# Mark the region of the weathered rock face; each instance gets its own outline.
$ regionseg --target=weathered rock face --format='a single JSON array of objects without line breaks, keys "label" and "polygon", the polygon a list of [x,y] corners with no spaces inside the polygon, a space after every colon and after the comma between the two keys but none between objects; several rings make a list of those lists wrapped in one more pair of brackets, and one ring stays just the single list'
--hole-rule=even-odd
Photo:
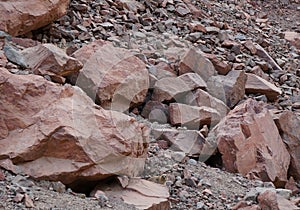
[{"label": "weathered rock face", "polygon": [[148,101],[144,107],[142,112],[141,115],[146,118],[150,121],[155,121],[163,124],[168,122],[169,120],[169,111],[168,106],[157,101]]},{"label": "weathered rock face", "polygon": [[0,30],[4,31],[14,36],[21,35],[49,24],[55,20],[61,17],[66,14],[70,0],[53,0],[49,1],[37,0],[13,0],[11,1],[0,1],[0,13],[1,19],[0,26]]},{"label": "weathered rock face", "polygon": [[24,173],[39,179],[58,180],[67,185],[80,177],[81,180],[95,180],[104,178],[117,173],[135,176],[143,170],[147,145],[147,129],[132,118],[119,112],[105,110],[98,106],[78,88],[74,88],[70,86],[59,86],[46,80],[41,77],[33,75],[23,76],[10,74],[7,70],[2,68],[0,72],[0,100],[1,104],[0,111],[0,166],[16,173]]},{"label": "weathered rock face", "polygon": [[289,170],[289,175],[293,176],[296,180],[300,180],[300,120],[298,116],[297,118],[297,115],[290,111],[284,111],[279,117],[276,121],[276,123],[278,127],[284,142],[287,146],[287,148],[291,157],[291,162]]},{"label": "weathered rock face", "polygon": [[198,74],[194,73],[188,73],[184,74],[178,77],[179,78],[185,82],[188,86],[190,89],[194,90],[199,88],[204,89],[206,89],[206,83]]},{"label": "weathered rock face", "polygon": [[74,57],[81,61],[84,65],[77,78],[76,85],[82,88],[91,98],[96,100],[103,108],[121,111],[125,111],[132,106],[143,102],[147,93],[149,86],[149,75],[145,65],[141,60],[125,49],[112,47],[112,44],[100,40],[93,42],[74,53]]},{"label": "weathered rock face", "polygon": [[79,71],[82,67],[82,63],[76,59],[69,56],[61,49],[52,44],[41,44],[43,45],[38,45],[34,47],[28,48],[20,52],[20,58],[25,65],[33,71],[33,73],[41,75],[47,75],[51,77],[55,82],[64,83],[65,79],[63,78]]},{"label": "weathered rock face", "polygon": [[194,72],[200,75],[203,80],[206,81],[212,76],[216,74],[215,68],[214,67],[212,63],[206,58],[198,52],[193,48],[192,48],[185,54],[179,64],[179,73],[182,74],[190,72]]},{"label": "weathered rock face", "polygon": [[223,117],[229,112],[229,108],[220,100],[210,95],[210,94],[203,90],[199,89],[193,91],[193,94],[188,94],[185,98],[184,103],[188,105],[195,106],[199,106],[199,107],[203,106],[210,107],[218,111],[221,117]]},{"label": "weathered rock face", "polygon": [[276,192],[268,190],[259,195],[257,199],[260,207],[264,210],[264,209],[281,210],[292,210],[300,209],[296,206],[290,201],[283,197],[279,195],[276,195]]},{"label": "weathered rock face", "polygon": [[173,125],[178,125],[185,126],[191,129],[195,129],[197,130],[201,128],[204,125],[214,126],[215,125],[220,121],[221,117],[219,113],[214,109],[209,107],[201,106],[203,107],[191,106],[185,104],[175,103],[171,103],[169,107],[170,119],[170,123]]},{"label": "weathered rock face", "polygon": [[260,77],[253,74],[247,74],[247,80],[245,89],[247,94],[252,93],[258,93],[266,95],[267,98],[271,101],[273,101],[277,99],[277,98],[282,92],[281,90],[271,83],[267,81]]},{"label": "weathered rock face", "polygon": [[219,99],[224,102],[227,106],[231,108],[235,106],[244,96],[245,92],[245,85],[247,78],[246,74],[244,71],[232,70],[226,76],[220,75],[211,77],[207,83],[208,92],[213,96]]},{"label": "weathered rock face", "polygon": [[219,151],[222,155],[223,164],[226,169],[231,172],[238,172],[251,178],[255,178],[257,177],[265,181],[271,181],[278,186],[282,186],[287,180],[287,173],[290,160],[290,156],[280,136],[276,126],[268,110],[265,108],[263,103],[249,99],[238,106],[233,110],[215,127],[213,131],[209,133],[209,141],[215,140],[217,142]]},{"label": "weathered rock face", "polygon": [[199,156],[201,153],[204,143],[205,145],[205,140],[203,136],[199,131],[193,130],[187,130],[167,129],[153,129],[152,132],[153,136],[157,139],[162,139],[168,142],[168,143],[173,151],[179,151],[183,152],[187,155]]},{"label": "weathered rock face", "polygon": [[178,77],[169,77],[158,80],[155,84],[152,98],[152,100],[161,102],[174,100],[178,102],[179,102],[183,101],[185,96],[188,94],[192,94],[192,90],[190,86],[183,80]]}]

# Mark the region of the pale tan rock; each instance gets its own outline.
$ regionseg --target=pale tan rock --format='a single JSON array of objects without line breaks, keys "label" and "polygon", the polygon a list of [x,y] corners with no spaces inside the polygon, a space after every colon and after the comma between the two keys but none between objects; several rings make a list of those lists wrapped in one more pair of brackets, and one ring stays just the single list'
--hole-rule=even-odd
[{"label": "pale tan rock", "polygon": [[41,44],[36,46],[25,49],[19,53],[21,54],[24,64],[29,68],[36,74],[43,75],[47,75],[51,77],[55,82],[57,77],[65,77],[77,72],[83,67],[82,63],[76,59],[67,55],[63,50],[52,44]]},{"label": "pale tan rock", "polygon": [[0,26],[0,30],[4,31],[8,33],[13,36],[21,35],[49,24],[66,14],[69,4],[70,0],[53,0],[49,1],[39,0],[11,0],[9,1],[0,1],[0,13],[1,19]]},{"label": "pale tan rock", "polygon": [[222,155],[223,164],[226,170],[239,173],[250,178],[259,178],[264,181],[272,181],[277,186],[283,187],[285,182],[287,181],[287,173],[290,161],[290,156],[280,136],[276,126],[269,111],[265,108],[263,103],[248,99],[248,100],[234,108],[208,135],[207,141],[212,142],[216,142],[218,145],[218,149]]},{"label": "pale tan rock", "polygon": [[291,157],[291,161],[289,171],[289,175],[294,177],[296,180],[300,181],[300,117],[298,116],[294,113],[290,111],[284,111],[284,112],[280,114],[278,120],[276,120],[276,123],[281,134],[281,136],[284,142],[287,146],[287,148]]},{"label": "pale tan rock", "polygon": [[1,104],[0,109],[1,120],[0,127],[0,166],[15,173],[25,173],[36,179],[45,179],[59,181],[65,184],[70,184],[79,178],[83,180],[99,180],[115,174],[125,174],[129,176],[136,176],[143,170],[146,153],[148,133],[147,128],[137,122],[132,118],[119,112],[105,110],[95,104],[81,89],[69,85],[59,86],[39,76],[31,75],[24,76],[11,74],[3,67],[0,71],[0,100]]},{"label": "pale tan rock", "polygon": [[228,107],[232,108],[244,97],[245,91],[245,86],[247,78],[246,72],[237,70],[231,70],[226,76],[220,75],[211,77],[207,83],[207,85],[208,93],[224,102]]},{"label": "pale tan rock", "polygon": [[199,52],[195,49],[191,47],[182,58],[179,64],[179,74],[184,74],[190,72],[194,72],[200,75],[203,80],[207,82],[210,77],[217,74],[214,67],[212,63]]},{"label": "pale tan rock", "polygon": [[145,65],[142,61],[126,49],[113,47],[113,44],[100,40],[92,43],[80,49],[73,54],[75,58],[81,61],[84,65],[82,69],[74,82],[86,92],[87,94],[104,108],[113,110],[122,111],[122,112],[127,110],[131,107],[139,104],[143,102],[148,91],[149,85],[149,75]]},{"label": "pale tan rock", "polygon": [[271,83],[256,75],[247,73],[247,80],[245,89],[247,94],[256,93],[265,94],[268,99],[268,100],[272,101],[276,100],[278,96],[282,93],[281,89],[277,87]]},{"label": "pale tan rock", "polygon": [[169,105],[170,123],[173,125],[177,125],[184,126],[190,129],[194,129],[198,130],[204,125],[212,126],[212,127],[218,123],[221,119],[221,117],[219,113],[214,109],[209,107],[202,106],[200,107],[196,106],[192,106],[184,104],[176,103],[172,103]]}]

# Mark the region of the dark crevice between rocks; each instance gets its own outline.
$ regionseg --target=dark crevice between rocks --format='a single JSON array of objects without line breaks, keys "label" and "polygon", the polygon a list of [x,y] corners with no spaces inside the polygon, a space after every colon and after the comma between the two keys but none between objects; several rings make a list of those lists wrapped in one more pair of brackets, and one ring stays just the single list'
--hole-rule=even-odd
[{"label": "dark crevice between rocks", "polygon": [[70,184],[66,185],[66,187],[71,189],[73,192],[77,193],[84,194],[88,197],[90,197],[92,191],[98,186],[104,186],[109,185],[115,182],[116,182],[116,180],[115,176],[114,176],[101,180],[92,181],[82,180],[77,180],[74,182]]},{"label": "dark crevice between rocks", "polygon": [[212,155],[204,162],[205,164],[214,168],[217,168],[222,169],[223,166],[222,157],[221,153],[218,150]]}]

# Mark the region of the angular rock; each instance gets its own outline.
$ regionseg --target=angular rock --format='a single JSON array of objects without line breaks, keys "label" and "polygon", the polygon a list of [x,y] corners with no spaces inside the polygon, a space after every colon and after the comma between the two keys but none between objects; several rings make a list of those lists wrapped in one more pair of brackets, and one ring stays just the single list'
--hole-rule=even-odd
[{"label": "angular rock", "polygon": [[182,101],[187,94],[192,94],[192,90],[188,84],[183,80],[178,77],[168,77],[159,80],[155,83],[152,98],[152,100],[161,102],[166,101],[170,101],[174,100],[178,102]]},{"label": "angular rock", "polygon": [[153,135],[155,139],[162,139],[166,141],[170,144],[170,149],[174,151],[178,151],[183,152],[187,155],[195,156],[199,156],[203,147],[203,144],[205,144],[205,140],[203,136],[199,131],[193,130],[187,130],[171,129],[167,129],[160,128],[156,129],[152,129],[152,134]]},{"label": "angular rock", "polygon": [[148,133],[147,128],[136,122],[133,118],[118,112],[105,110],[98,106],[80,89],[69,85],[59,86],[39,76],[31,75],[26,76],[10,74],[7,70],[2,68],[0,72],[0,103],[0,166],[15,173],[29,174],[32,178],[59,181],[65,184],[70,184],[79,178],[83,181],[92,180],[99,180],[115,174],[126,174],[130,176],[136,176],[143,170],[146,153]]},{"label": "angular rock", "polygon": [[194,72],[200,75],[203,80],[207,82],[210,77],[216,74],[215,68],[214,67],[212,63],[199,52],[194,48],[190,48],[186,53],[181,60],[179,64],[179,75],[184,74],[190,72]]},{"label": "angular rock", "polygon": [[199,89],[196,90],[192,92],[194,93],[192,95],[190,94],[186,96],[184,101],[183,103],[188,105],[201,107],[204,106],[212,108],[219,112],[219,113],[222,119],[229,111],[230,110],[224,102],[210,95],[210,94],[203,90]]},{"label": "angular rock", "polygon": [[300,181],[300,128],[300,117],[298,116],[294,113],[290,111],[284,111],[279,117],[276,121],[276,123],[281,134],[281,136],[283,140],[287,147],[289,153],[291,157],[291,161],[289,171],[289,175],[294,177],[297,181]]},{"label": "angular rock", "polygon": [[145,65],[142,61],[127,50],[122,48],[116,48],[110,43],[101,40],[90,43],[89,45],[83,47],[74,53],[74,57],[81,61],[84,65],[77,78],[73,79],[77,86],[81,87],[87,94],[104,108],[119,111],[125,111],[134,106],[143,102],[148,91],[149,85],[149,75]]},{"label": "angular rock", "polygon": [[180,76],[178,78],[184,81],[192,91],[193,90],[200,88],[203,89],[206,89],[207,86],[206,83],[198,74],[194,73],[185,73],[187,74],[183,74]]},{"label": "angular rock", "polygon": [[283,71],[282,69],[274,60],[264,49],[263,47],[258,44],[255,44],[256,50],[256,54],[260,57],[262,58],[271,65],[273,69],[279,71]]},{"label": "angular rock", "polygon": [[285,185],[285,189],[287,189],[291,190],[293,196],[294,195],[295,195],[300,192],[300,190],[296,185],[296,183],[293,177],[291,176],[288,181]]},{"label": "angular rock", "polygon": [[275,101],[280,94],[282,93],[281,89],[276,87],[276,86],[260,77],[253,74],[246,73],[247,75],[247,80],[245,88],[246,93],[248,94],[252,94],[252,93],[256,94],[257,93],[266,95],[267,99],[271,101]]},{"label": "angular rock", "polygon": [[220,75],[211,77],[207,83],[207,85],[208,93],[224,102],[227,106],[231,108],[235,106],[244,96],[245,92],[245,86],[247,78],[247,74],[243,71],[231,70],[226,76]]},{"label": "angular rock", "polygon": [[185,126],[190,129],[194,129],[199,130],[202,126],[207,125],[212,126],[212,127],[217,124],[220,120],[221,119],[220,114],[214,109],[209,107],[201,106],[203,107],[191,106],[185,104],[175,103],[171,103],[169,107],[170,118],[170,122],[172,125],[176,125]]},{"label": "angular rock", "polygon": [[248,100],[234,108],[209,134],[207,140],[218,144],[218,149],[222,155],[223,164],[226,170],[233,172],[238,172],[250,178],[259,178],[264,181],[271,181],[278,187],[283,187],[285,182],[287,181],[287,173],[290,161],[290,156],[280,136],[276,126],[268,110],[265,108],[263,103],[248,99]]},{"label": "angular rock", "polygon": [[150,121],[156,122],[164,124],[168,122],[169,120],[169,111],[168,106],[157,101],[148,101],[144,107],[142,112],[141,115],[146,118]]},{"label": "angular rock", "polygon": [[34,74],[43,75],[43,76],[48,75],[53,80],[57,82],[64,83],[64,79],[61,77],[66,77],[79,71],[83,66],[81,62],[74,58],[67,55],[63,50],[52,44],[42,44],[34,47],[28,48],[20,52],[20,56],[27,67],[31,69]]},{"label": "angular rock", "polygon": [[286,199],[279,195],[276,195],[276,193],[272,191],[267,190],[259,195],[257,200],[258,200],[259,205],[261,208],[262,209],[283,210],[295,210],[300,209],[296,206],[290,201]]},{"label": "angular rock", "polygon": [[8,33],[13,36],[21,35],[49,24],[66,14],[69,4],[70,0],[53,0],[49,1],[39,0],[12,0],[8,1],[0,1],[0,13],[1,19],[0,26],[0,30],[4,31]]},{"label": "angular rock", "polygon": [[300,49],[300,33],[290,31],[286,31],[285,33],[284,31],[284,38],[297,48]]},{"label": "angular rock", "polygon": [[210,60],[214,66],[216,70],[218,73],[218,74],[222,75],[226,75],[231,69],[231,65],[229,65],[226,61],[222,61],[218,59],[215,55],[211,54],[204,54],[204,56]]}]

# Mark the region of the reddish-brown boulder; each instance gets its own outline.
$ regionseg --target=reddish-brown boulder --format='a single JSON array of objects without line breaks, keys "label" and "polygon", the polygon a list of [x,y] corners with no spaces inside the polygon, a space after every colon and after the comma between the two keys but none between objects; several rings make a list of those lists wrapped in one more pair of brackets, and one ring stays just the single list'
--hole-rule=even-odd
[{"label": "reddish-brown boulder", "polygon": [[199,129],[204,125],[208,125],[213,126],[217,124],[221,119],[221,117],[219,113],[214,109],[209,107],[202,106],[202,107],[186,105],[186,104],[175,103],[171,103],[169,107],[170,121],[171,125],[176,125],[185,126],[190,129],[194,129],[198,130]]},{"label": "reddish-brown boulder", "polygon": [[257,76],[254,74],[248,74],[247,72],[247,80],[245,88],[247,94],[255,93],[264,94],[269,99],[267,100],[273,101],[277,99],[277,98],[282,92],[281,90],[271,83],[258,76]]},{"label": "reddish-brown boulder", "polygon": [[0,166],[15,173],[24,173],[38,179],[44,179],[60,181],[65,184],[69,184],[78,179],[85,180],[95,180],[118,174],[126,174],[130,176],[135,176],[143,170],[146,153],[148,132],[143,125],[138,123],[132,118],[119,112],[105,110],[98,106],[80,89],[69,85],[63,86],[50,82],[39,76],[31,75],[26,76],[10,74],[7,70],[2,68],[0,72],[0,117]]},{"label": "reddish-brown boulder", "polygon": [[219,99],[225,103],[228,107],[232,108],[244,97],[245,93],[245,86],[247,78],[247,76],[245,72],[244,71],[232,70],[226,76],[220,75],[211,77],[207,83],[207,88],[209,93],[213,96]]},{"label": "reddish-brown boulder", "polygon": [[148,91],[149,85],[149,75],[145,65],[142,61],[129,51],[122,48],[116,48],[110,43],[99,40],[92,43],[80,49],[74,53],[74,57],[81,61],[84,65],[76,79],[76,85],[82,88],[91,98],[96,100],[103,108],[121,111],[125,111],[133,106],[143,102]]},{"label": "reddish-brown boulder", "polygon": [[199,89],[197,88],[206,89],[206,83],[198,74],[194,73],[185,73],[187,74],[182,74],[182,75],[177,78],[179,78],[185,82],[189,87],[192,90]]},{"label": "reddish-brown boulder", "polygon": [[55,82],[64,83],[64,77],[68,76],[74,73],[79,71],[83,66],[81,62],[74,58],[67,55],[63,50],[52,44],[41,44],[34,47],[28,48],[20,52],[20,56],[21,56],[25,65],[33,71],[33,73],[41,75],[47,75],[51,77]]},{"label": "reddish-brown boulder", "polygon": [[218,149],[222,155],[223,164],[226,170],[233,172],[238,172],[245,176],[252,178],[259,178],[265,181],[272,181],[277,186],[284,186],[284,184],[287,180],[287,173],[290,161],[290,156],[280,136],[276,126],[269,111],[265,108],[263,103],[250,99],[249,99],[236,107],[209,133],[208,140],[211,141],[215,141],[218,145]]},{"label": "reddish-brown boulder", "polygon": [[261,209],[264,210],[295,210],[300,209],[292,203],[292,202],[281,196],[276,194],[276,192],[269,190],[267,190],[263,192],[257,197],[257,200]]},{"label": "reddish-brown boulder", "polygon": [[178,77],[166,77],[168,78],[163,78],[157,81],[154,86],[154,92],[153,90],[152,100],[161,102],[174,100],[178,102],[181,102],[187,94],[192,94],[192,90],[190,86],[183,80]]},{"label": "reddish-brown boulder", "polygon": [[179,72],[180,74],[184,74],[190,72],[194,72],[200,75],[201,77],[204,81],[208,81],[208,80],[211,76],[216,75],[216,72],[214,67],[212,63],[199,52],[195,49],[191,47],[182,58],[179,64]]},{"label": "reddish-brown boulder", "polygon": [[225,117],[227,113],[228,113],[230,109],[220,100],[210,95],[210,94],[203,90],[199,89],[195,90],[197,91],[193,91],[193,94],[188,94],[185,98],[184,102],[182,103],[193,106],[197,106],[201,107],[203,106],[212,108],[219,112],[221,118]]},{"label": "reddish-brown boulder", "polygon": [[155,139],[161,139],[167,141],[170,146],[170,148],[174,151],[179,151],[183,152],[187,155],[199,156],[201,153],[204,143],[205,145],[205,140],[203,136],[199,131],[193,130],[186,130],[172,129],[160,128],[156,128],[152,130],[152,135],[153,135]]},{"label": "reddish-brown boulder", "polygon": [[294,113],[290,111],[284,111],[284,112],[280,114],[279,118],[275,121],[280,131],[282,139],[286,145],[288,150],[291,157],[291,161],[289,171],[289,175],[294,177],[296,180],[300,181],[300,117],[299,117]]},{"label": "reddish-brown boulder", "polygon": [[39,0],[12,0],[8,1],[0,1],[0,13],[1,19],[0,26],[0,30],[4,31],[14,36],[21,35],[49,24],[66,14],[69,4],[70,0],[53,0],[49,1]]}]

